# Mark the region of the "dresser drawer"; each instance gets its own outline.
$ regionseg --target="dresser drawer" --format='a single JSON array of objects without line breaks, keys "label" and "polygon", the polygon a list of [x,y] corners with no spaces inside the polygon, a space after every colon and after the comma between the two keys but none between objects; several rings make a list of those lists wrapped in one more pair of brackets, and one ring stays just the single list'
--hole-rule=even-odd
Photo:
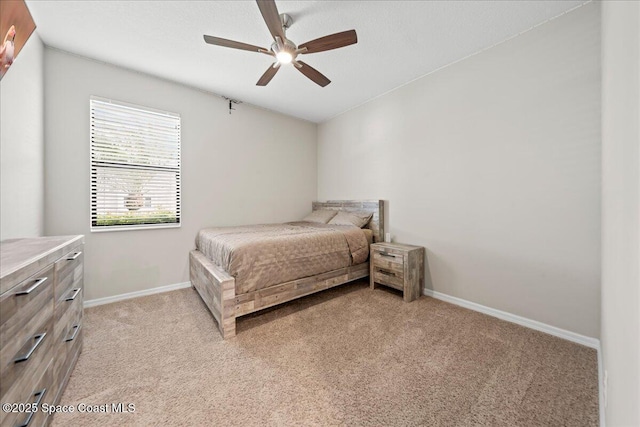
[{"label": "dresser drawer", "polygon": [[70,333],[63,342],[63,346],[59,346],[54,358],[54,367],[53,371],[55,380],[54,388],[55,402],[59,403],[65,388],[82,348],[83,335],[82,324],[80,323],[74,326]]},{"label": "dresser drawer", "polygon": [[[10,336],[15,334],[17,330],[22,328],[25,321],[31,318],[43,307],[51,300],[53,293],[53,286],[54,282],[53,271],[53,266],[49,266],[11,289],[0,296],[0,333]],[[2,346],[3,350],[5,342],[1,341]]]},{"label": "dresser drawer", "polygon": [[12,393],[8,394],[14,387],[17,380],[25,375],[30,375],[35,366],[42,362],[46,356],[50,357],[50,352],[53,333],[52,329],[53,309],[53,268],[49,267],[4,293],[0,298],[0,396],[5,402],[7,397],[16,398]]},{"label": "dresser drawer", "polygon": [[53,364],[51,361],[42,374],[30,387],[26,388],[21,397],[17,401],[6,402],[9,403],[24,404],[29,410],[32,405],[37,406],[38,411],[33,413],[17,412],[2,413],[0,416],[0,427],[12,427],[17,426],[40,427],[46,425],[49,415],[42,411],[42,404],[52,405],[54,401],[55,396],[53,384]]},{"label": "dresser drawer", "polygon": [[79,307],[80,310],[82,310],[83,293],[84,291],[82,285],[78,283],[79,287],[72,287],[67,290],[66,294],[63,294],[61,298],[56,302],[55,307],[55,315],[56,327],[60,326],[60,319],[67,314],[64,314],[73,307]]},{"label": "dresser drawer", "polygon": [[72,329],[82,322],[83,308],[82,288],[78,288],[78,292],[73,292],[74,299],[70,301],[64,300],[64,304],[60,304],[56,308],[55,324],[54,328],[55,344],[56,346],[67,341],[68,338],[73,335]]},{"label": "dresser drawer", "polygon": [[55,395],[63,387],[68,370],[79,343],[81,334],[83,311],[83,304],[82,291],[81,289],[74,300],[69,302],[68,305],[60,306],[56,307],[56,317],[54,329],[54,369],[53,367],[54,378],[58,379],[55,385]]},{"label": "dresser drawer", "polygon": [[83,245],[80,245],[54,263],[56,280],[55,297],[56,303],[68,297],[72,289],[82,288],[83,282]]},{"label": "dresser drawer", "polygon": [[52,321],[50,320],[38,329],[38,333],[31,336],[25,341],[23,346],[18,350],[3,368],[0,380],[2,395],[0,399],[3,403],[13,403],[22,402],[25,396],[32,390],[38,378],[42,376],[52,358],[52,337],[53,333],[52,328]]}]

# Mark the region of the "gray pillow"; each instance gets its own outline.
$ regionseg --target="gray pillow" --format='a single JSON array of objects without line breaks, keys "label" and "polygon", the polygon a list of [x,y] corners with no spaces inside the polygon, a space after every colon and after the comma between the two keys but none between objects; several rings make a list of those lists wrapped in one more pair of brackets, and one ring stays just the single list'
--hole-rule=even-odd
[{"label": "gray pillow", "polygon": [[330,220],[328,224],[341,225],[354,225],[360,228],[367,225],[373,214],[374,213],[368,212],[349,212],[341,211]]},{"label": "gray pillow", "polygon": [[316,210],[309,214],[301,221],[317,223],[326,224],[334,217],[335,217],[338,212],[334,210]]}]

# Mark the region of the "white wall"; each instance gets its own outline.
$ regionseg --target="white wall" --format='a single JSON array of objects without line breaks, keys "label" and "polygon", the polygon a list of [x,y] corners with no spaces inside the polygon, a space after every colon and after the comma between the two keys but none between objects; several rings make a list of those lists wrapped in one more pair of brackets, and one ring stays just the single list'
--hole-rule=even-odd
[{"label": "white wall", "polygon": [[[188,251],[193,248],[197,230],[208,226],[277,222],[300,219],[311,210],[311,202],[316,198],[316,125],[243,104],[229,116],[227,103],[219,97],[184,86],[47,48],[45,52],[45,137],[46,210],[45,229],[47,234],[86,234],[85,274],[86,300],[188,281]],[[91,94],[177,113],[182,116],[182,228],[174,229],[89,233],[89,98]]]},{"label": "white wall", "polygon": [[0,240],[21,237],[42,236],[43,228],[44,185],[43,104],[43,45],[37,34],[33,33],[0,83]]},{"label": "white wall", "polygon": [[497,46],[431,74],[318,126],[318,199],[384,198],[389,201],[390,231],[396,241],[426,246],[428,266],[427,288],[592,337],[600,337],[600,14],[598,4],[589,4]]},{"label": "white wall", "polygon": [[640,3],[623,1],[602,1],[602,344],[603,366],[608,375],[606,418],[606,426],[640,426],[640,173]]}]

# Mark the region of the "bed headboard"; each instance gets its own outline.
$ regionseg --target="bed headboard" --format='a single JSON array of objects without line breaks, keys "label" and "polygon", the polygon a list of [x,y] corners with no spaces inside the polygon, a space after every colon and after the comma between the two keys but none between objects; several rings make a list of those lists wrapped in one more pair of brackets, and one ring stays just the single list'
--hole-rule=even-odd
[{"label": "bed headboard", "polygon": [[384,200],[330,200],[328,201],[317,201],[312,203],[312,210],[318,210],[322,209],[326,210],[351,211],[359,211],[370,212],[374,215],[365,227],[373,230],[373,238],[374,242],[380,242],[384,241],[385,231],[384,226],[385,222],[384,213]]}]

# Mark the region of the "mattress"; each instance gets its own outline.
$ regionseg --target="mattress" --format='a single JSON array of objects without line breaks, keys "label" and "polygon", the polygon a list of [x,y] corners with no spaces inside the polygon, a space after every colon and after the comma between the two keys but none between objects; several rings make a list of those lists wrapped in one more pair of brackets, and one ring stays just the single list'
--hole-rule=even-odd
[{"label": "mattress", "polygon": [[236,295],[254,291],[290,281],[366,262],[369,254],[369,240],[365,231],[357,227],[303,222],[289,223],[210,228],[200,230],[196,238],[196,248],[214,263],[234,277],[236,281]]}]

